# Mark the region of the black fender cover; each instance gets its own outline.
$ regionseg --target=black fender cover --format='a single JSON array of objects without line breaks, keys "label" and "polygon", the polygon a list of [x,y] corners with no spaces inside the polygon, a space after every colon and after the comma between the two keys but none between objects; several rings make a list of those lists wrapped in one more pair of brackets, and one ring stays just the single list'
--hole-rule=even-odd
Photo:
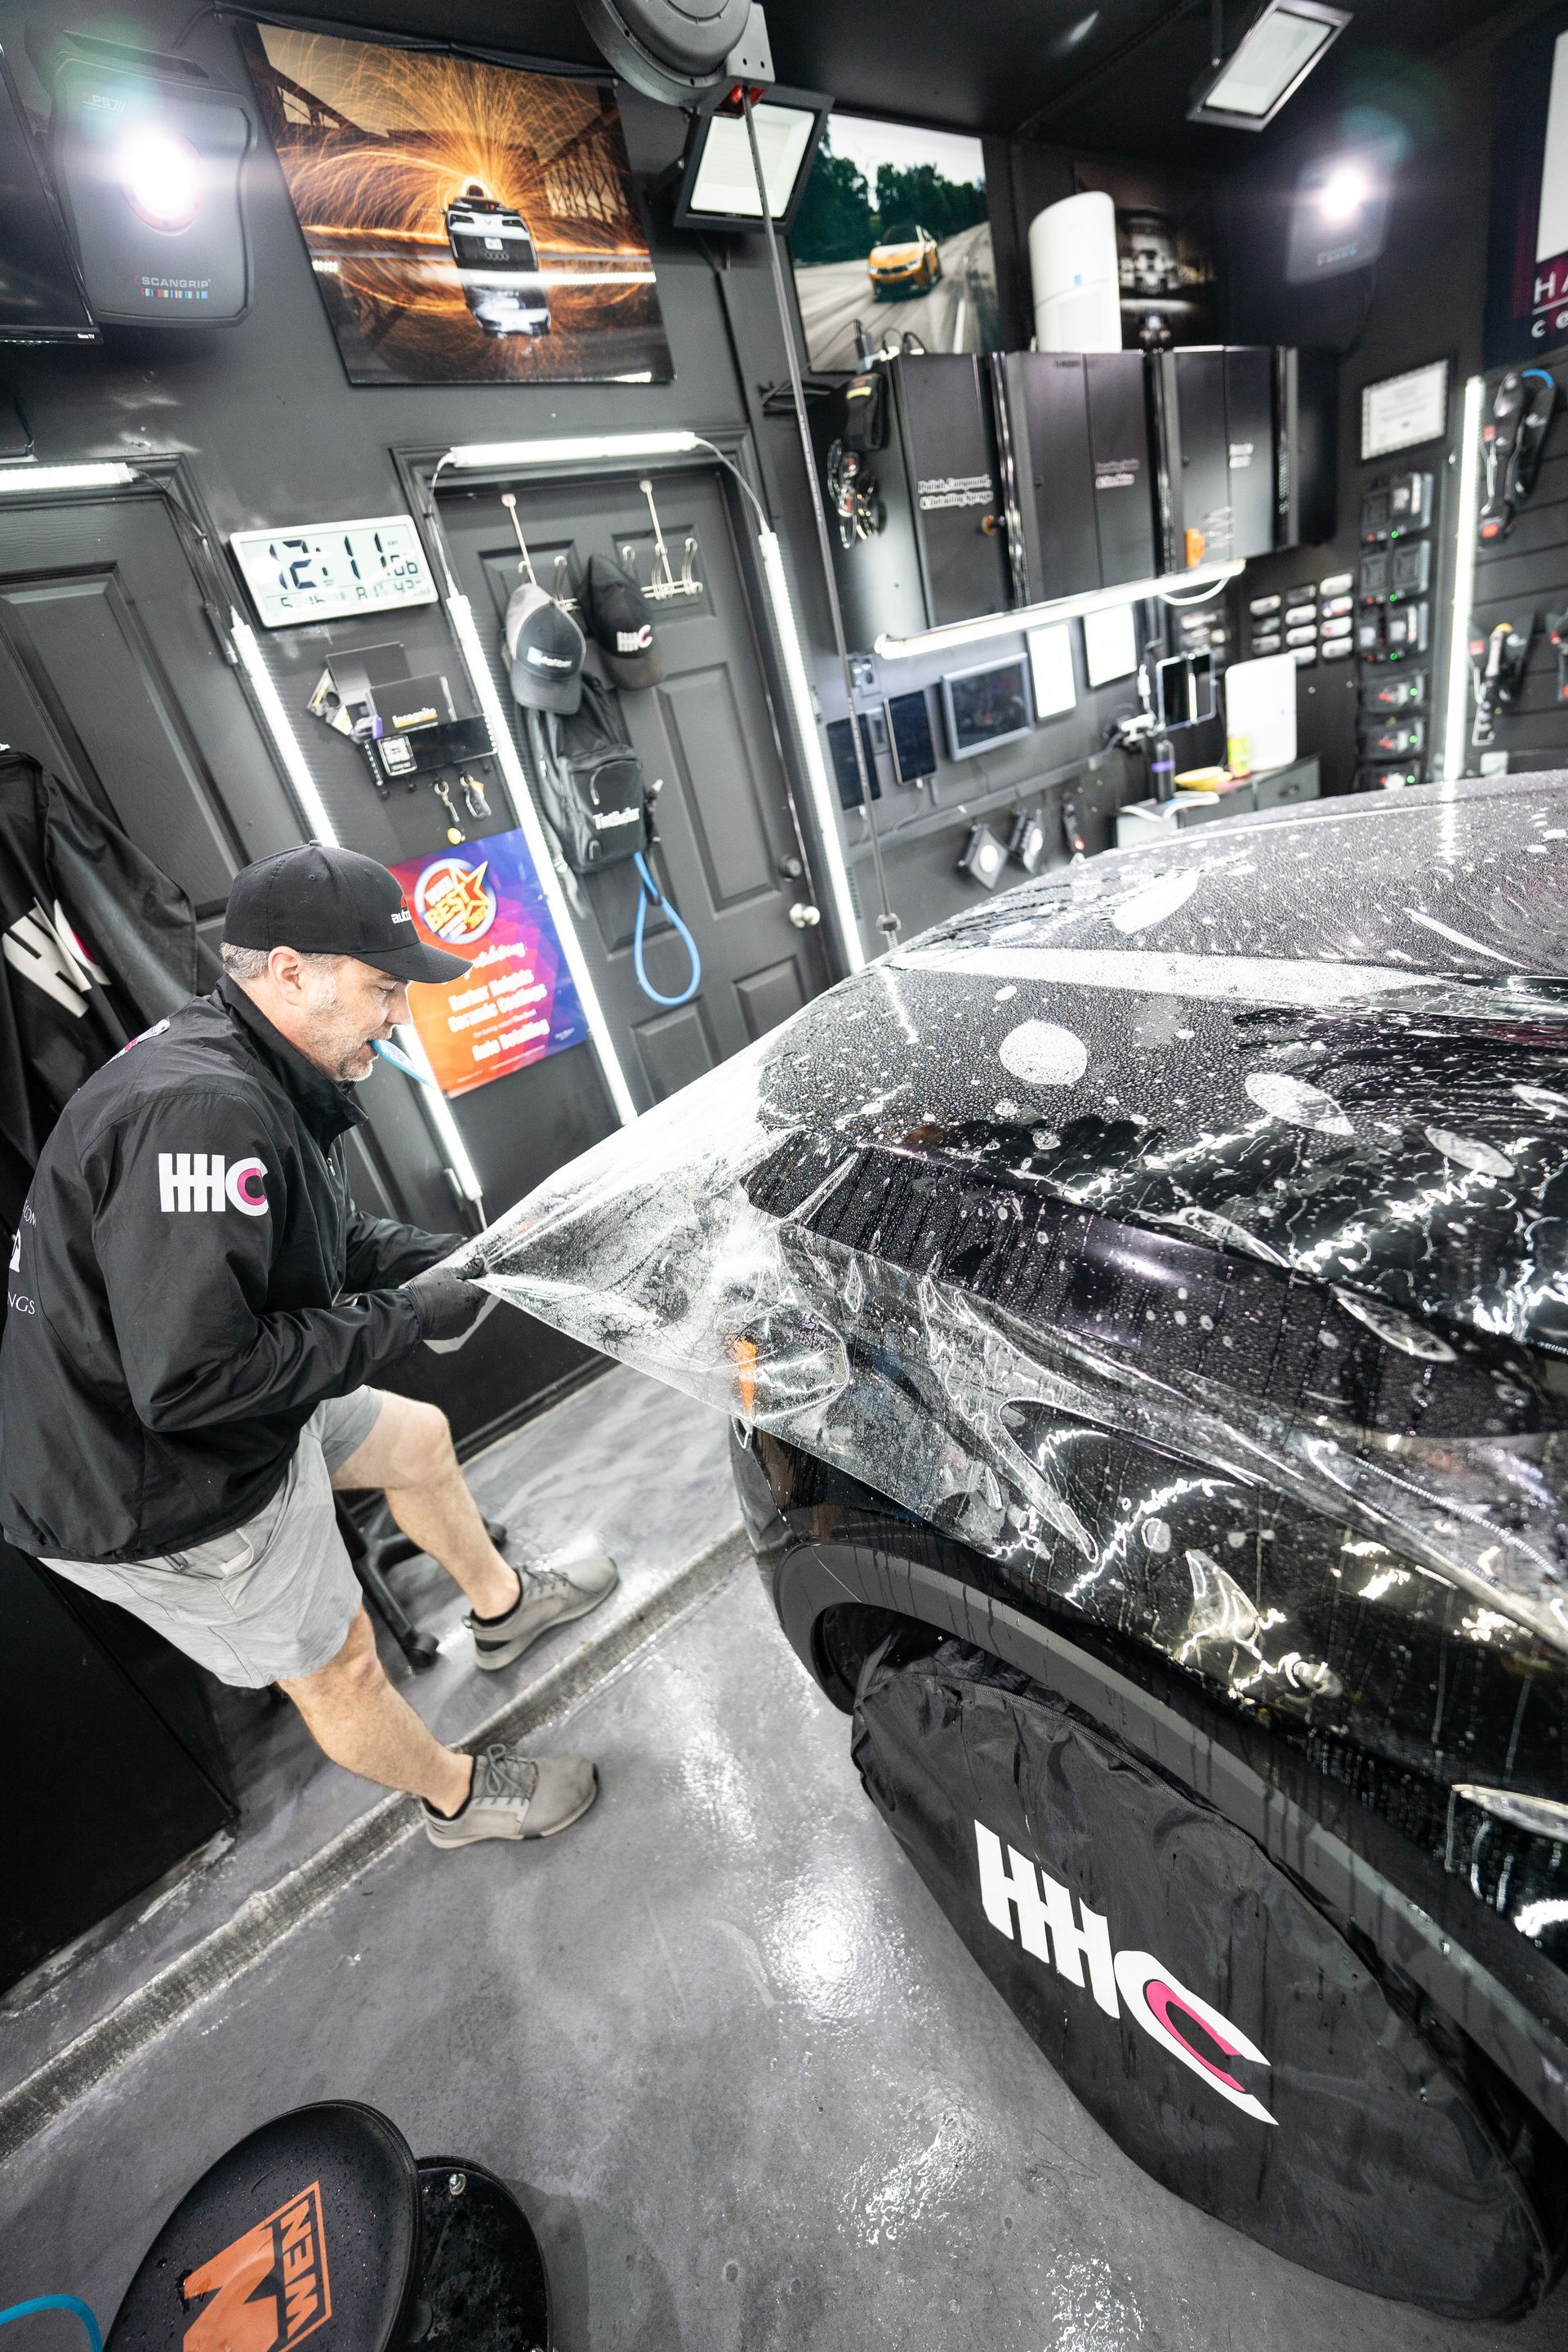
[{"label": "black fender cover", "polygon": [[1051,2063],[1125,2152],[1164,2186],[1292,2260],[1359,2288],[1467,2318],[1512,2316],[1541,2299],[1556,2269],[1545,2226],[1479,2093],[1456,2072],[1343,1934],[1247,1836],[1022,1673],[956,1641],[914,1646],[897,1633],[868,1659],[858,1693],[852,1751],[866,1789],[972,1953]]}]

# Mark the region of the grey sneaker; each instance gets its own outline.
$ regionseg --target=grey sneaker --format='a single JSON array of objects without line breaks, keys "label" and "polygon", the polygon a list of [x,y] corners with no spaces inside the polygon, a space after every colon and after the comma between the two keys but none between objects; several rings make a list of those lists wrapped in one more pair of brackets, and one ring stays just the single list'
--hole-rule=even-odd
[{"label": "grey sneaker", "polygon": [[592,1555],[553,1567],[518,1567],[521,1591],[513,1610],[500,1619],[480,1622],[470,1613],[463,1620],[473,1636],[476,1665],[484,1671],[496,1671],[511,1664],[551,1627],[587,1614],[609,1594],[619,1579],[615,1562],[606,1555]]},{"label": "grey sneaker", "polygon": [[471,1794],[463,1812],[449,1820],[424,1806],[426,1834],[437,1848],[456,1847],[489,1839],[531,1840],[551,1836],[573,1824],[590,1809],[597,1794],[596,1770],[592,1761],[573,1758],[528,1759],[498,1743],[475,1756]]}]

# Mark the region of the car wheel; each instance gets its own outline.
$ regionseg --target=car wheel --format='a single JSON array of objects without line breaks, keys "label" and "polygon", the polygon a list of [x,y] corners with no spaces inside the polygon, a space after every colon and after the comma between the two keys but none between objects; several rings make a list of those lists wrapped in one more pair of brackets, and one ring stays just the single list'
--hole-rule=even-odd
[{"label": "car wheel", "polygon": [[964,1643],[902,1625],[866,1658],[858,1681],[851,1748],[865,1788],[977,1961],[1053,2066],[1124,2151],[1165,2187],[1293,2261],[1359,2288],[1470,2319],[1512,2317],[1542,2299],[1568,2253],[1568,2147],[1358,1933],[1328,1915],[1241,1830],[1044,1685]]}]

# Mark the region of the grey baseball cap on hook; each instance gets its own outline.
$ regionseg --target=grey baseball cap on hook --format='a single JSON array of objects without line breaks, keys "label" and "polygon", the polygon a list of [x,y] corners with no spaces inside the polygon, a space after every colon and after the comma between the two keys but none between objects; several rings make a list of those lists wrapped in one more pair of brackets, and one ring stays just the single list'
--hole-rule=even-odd
[{"label": "grey baseball cap on hook", "polygon": [[522,584],[513,592],[505,612],[504,629],[513,697],[523,706],[573,717],[580,709],[582,695],[582,667],[586,647],[583,634],[569,614],[538,585]]},{"label": "grey baseball cap on hook", "polygon": [[263,950],[283,946],[300,952],[351,956],[404,982],[446,983],[468,971],[467,961],[420,940],[403,889],[387,868],[367,856],[341,847],[312,845],[278,852],[244,868],[230,886],[222,935],[227,944]]}]

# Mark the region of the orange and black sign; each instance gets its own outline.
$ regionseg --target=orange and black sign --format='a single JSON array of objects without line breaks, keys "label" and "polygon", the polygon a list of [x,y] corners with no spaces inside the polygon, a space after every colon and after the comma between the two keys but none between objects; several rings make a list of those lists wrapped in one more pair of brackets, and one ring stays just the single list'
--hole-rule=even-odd
[{"label": "orange and black sign", "polygon": [[331,2306],[319,2183],[314,2182],[210,2259],[189,2272],[181,2284],[186,2306],[201,2303],[185,2331],[183,2352],[288,2352],[331,2317]]}]

